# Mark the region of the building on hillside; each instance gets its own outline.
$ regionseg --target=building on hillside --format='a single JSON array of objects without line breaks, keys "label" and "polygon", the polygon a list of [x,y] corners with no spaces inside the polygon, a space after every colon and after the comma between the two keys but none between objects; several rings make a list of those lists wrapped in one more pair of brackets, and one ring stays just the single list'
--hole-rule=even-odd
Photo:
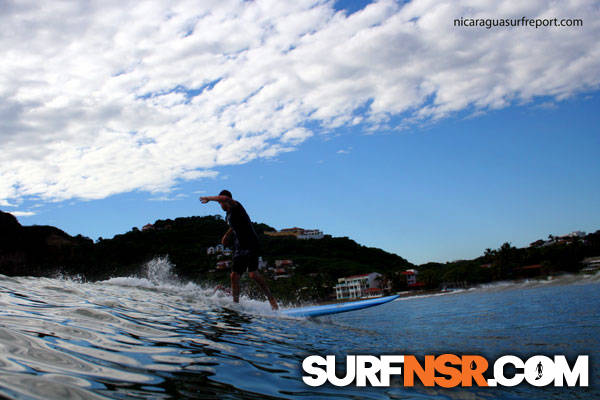
[{"label": "building on hillside", "polygon": [[207,250],[207,255],[210,255],[221,254],[225,256],[231,256],[232,254],[232,250],[226,247],[222,244],[219,244],[213,247],[209,247]]},{"label": "building on hillside", "polygon": [[406,280],[408,288],[415,288],[424,286],[424,284],[423,283],[418,281],[417,276],[418,278],[418,271],[414,269],[410,269],[403,271],[401,274],[406,276]]},{"label": "building on hillside", "polygon": [[531,247],[540,247],[542,246],[547,242],[541,239],[531,243],[530,246]]},{"label": "building on hillside", "polygon": [[142,231],[146,231],[155,230],[155,228],[153,224],[147,224],[143,226]]},{"label": "building on hillside", "polygon": [[596,256],[598,257],[591,257],[585,258],[581,263],[585,266],[584,267],[581,272],[588,273],[592,273],[597,271],[600,270],[600,256]]},{"label": "building on hillside", "polygon": [[222,270],[230,268],[232,261],[230,260],[223,260],[225,261],[221,261],[217,262],[217,270]]},{"label": "building on hillside", "polygon": [[273,279],[276,280],[281,279],[290,278],[291,276],[285,268],[281,267],[277,268],[275,268],[274,273]]},{"label": "building on hillside", "polygon": [[303,232],[296,237],[299,239],[322,239],[324,236],[323,232],[319,230],[315,229],[311,230],[303,230]]},{"label": "building on hillside", "polygon": [[537,248],[541,247],[545,247],[557,244],[569,244],[575,242],[581,241],[585,241],[586,232],[580,231],[575,231],[568,234],[561,236],[557,236],[549,235],[549,240],[543,240],[541,239],[534,242],[530,243],[530,247],[534,247]]},{"label": "building on hillside", "polygon": [[284,259],[286,260],[275,260],[275,267],[288,267],[293,266],[293,261],[288,259]]},{"label": "building on hillside", "polygon": [[338,279],[338,283],[334,288],[336,293],[336,297],[338,300],[347,299],[353,299],[367,297],[373,297],[377,295],[381,295],[382,291],[380,287],[382,275],[373,271],[372,273],[340,278]]},{"label": "building on hillside", "polygon": [[542,274],[542,268],[543,268],[541,264],[533,264],[535,265],[530,265],[524,266],[517,268],[515,272],[516,272],[518,276],[522,278],[526,278],[538,276]]},{"label": "building on hillside", "polygon": [[289,228],[283,229],[279,231],[265,231],[264,234],[270,236],[275,237],[292,236],[296,237],[297,235],[302,233],[303,229],[301,228],[293,227],[295,228]]},{"label": "building on hillside", "polygon": [[291,236],[295,237],[299,239],[321,239],[325,236],[322,231],[316,229],[308,230],[297,227],[292,228],[288,228],[278,231],[269,231],[265,232],[266,235],[274,237],[278,237]]},{"label": "building on hillside", "polygon": [[263,260],[262,256],[259,256],[258,267],[259,270],[264,270],[268,268],[268,264],[266,260]]},{"label": "building on hillside", "polygon": [[581,231],[575,231],[568,234],[555,238],[555,241],[559,243],[567,243],[567,244],[579,241],[584,239],[586,235],[586,233]]}]

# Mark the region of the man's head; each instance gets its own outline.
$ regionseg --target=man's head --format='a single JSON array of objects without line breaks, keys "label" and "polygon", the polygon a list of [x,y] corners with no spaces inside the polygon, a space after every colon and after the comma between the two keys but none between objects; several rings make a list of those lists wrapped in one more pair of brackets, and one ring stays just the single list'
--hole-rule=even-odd
[{"label": "man's head", "polygon": [[[219,203],[224,212],[225,210],[226,212],[230,210],[230,203],[228,202],[219,201]],[[230,198],[228,199],[232,199],[232,195],[230,191],[226,190],[222,190],[219,194],[219,196],[224,196]]]}]

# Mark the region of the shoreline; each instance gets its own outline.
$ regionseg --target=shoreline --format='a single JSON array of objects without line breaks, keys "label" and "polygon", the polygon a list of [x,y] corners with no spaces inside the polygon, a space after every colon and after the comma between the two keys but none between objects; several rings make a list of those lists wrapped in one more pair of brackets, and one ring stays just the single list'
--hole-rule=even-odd
[{"label": "shoreline", "polygon": [[443,289],[431,289],[408,291],[403,291],[381,295],[383,296],[346,299],[340,301],[336,300],[317,302],[313,303],[316,305],[323,305],[342,304],[352,302],[368,300],[394,295],[400,295],[399,299],[413,297],[459,293],[479,288],[483,289],[487,286],[496,286],[501,287],[504,283],[508,286],[514,286],[527,283],[546,283],[555,281],[562,277],[592,277],[600,275],[600,269],[590,273],[589,271],[583,272],[579,272],[574,274],[565,272],[557,274],[537,277],[533,278],[523,278],[511,280],[500,280],[481,284],[471,285],[459,288]]}]

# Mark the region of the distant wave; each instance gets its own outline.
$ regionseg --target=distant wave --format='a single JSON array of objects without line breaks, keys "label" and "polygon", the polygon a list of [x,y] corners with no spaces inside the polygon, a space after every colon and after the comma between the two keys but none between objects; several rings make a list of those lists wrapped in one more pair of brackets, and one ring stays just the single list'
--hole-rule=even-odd
[{"label": "distant wave", "polygon": [[454,295],[464,293],[480,293],[498,292],[506,290],[512,290],[527,289],[551,285],[574,285],[581,284],[600,283],[600,270],[594,274],[568,274],[550,277],[543,279],[530,279],[515,281],[501,281],[477,285],[469,288],[450,290],[449,291],[402,297],[395,301],[403,301],[424,298]]}]

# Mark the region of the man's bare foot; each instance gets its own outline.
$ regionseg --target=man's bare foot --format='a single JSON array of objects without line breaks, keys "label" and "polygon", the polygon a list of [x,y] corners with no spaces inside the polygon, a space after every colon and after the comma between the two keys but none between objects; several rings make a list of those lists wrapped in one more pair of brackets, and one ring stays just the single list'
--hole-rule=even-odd
[{"label": "man's bare foot", "polygon": [[276,298],[271,297],[270,299],[269,297],[269,303],[270,303],[273,310],[278,310],[279,308],[275,299]]}]

